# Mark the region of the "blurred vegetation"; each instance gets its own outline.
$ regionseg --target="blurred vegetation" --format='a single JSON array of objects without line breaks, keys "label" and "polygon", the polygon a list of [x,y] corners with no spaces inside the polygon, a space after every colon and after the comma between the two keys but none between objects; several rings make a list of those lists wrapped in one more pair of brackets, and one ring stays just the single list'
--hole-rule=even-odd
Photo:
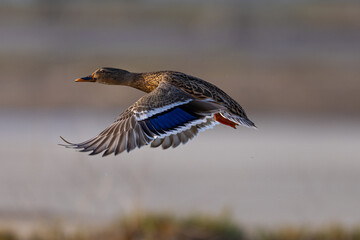
[{"label": "blurred vegetation", "polygon": [[203,239],[224,240],[313,240],[353,240],[360,239],[360,227],[351,229],[345,228],[339,225],[334,225],[323,228],[315,229],[300,227],[282,227],[278,229],[245,229],[234,222],[228,215],[212,216],[197,215],[181,218],[170,215],[162,214],[133,214],[120,219],[102,228],[76,229],[72,231],[68,231],[58,225],[51,227],[44,227],[36,232],[27,237],[21,236],[16,231],[6,230],[0,230],[0,240],[19,240],[23,239],[36,240],[125,240],[133,239],[162,240],[199,240]]}]

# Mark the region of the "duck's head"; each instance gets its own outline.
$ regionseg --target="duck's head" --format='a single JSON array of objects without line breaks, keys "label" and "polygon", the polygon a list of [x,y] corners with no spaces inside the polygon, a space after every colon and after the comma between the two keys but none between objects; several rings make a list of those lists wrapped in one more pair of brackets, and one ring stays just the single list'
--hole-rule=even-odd
[{"label": "duck's head", "polygon": [[75,82],[95,82],[104,84],[121,85],[128,85],[129,81],[133,80],[132,79],[132,73],[129,72],[125,70],[114,68],[107,67],[103,67],[98,69],[90,75],[85,77],[76,79]]}]

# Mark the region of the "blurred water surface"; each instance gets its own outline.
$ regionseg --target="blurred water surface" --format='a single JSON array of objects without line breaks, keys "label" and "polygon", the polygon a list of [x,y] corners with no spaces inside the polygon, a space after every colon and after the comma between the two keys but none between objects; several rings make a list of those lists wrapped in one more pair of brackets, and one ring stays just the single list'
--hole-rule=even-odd
[{"label": "blurred water surface", "polygon": [[95,135],[110,123],[114,112],[74,111],[23,111],[1,110],[2,120],[0,142],[0,214],[3,219],[60,219],[84,222],[99,223],[139,208],[144,210],[167,211],[183,214],[195,212],[218,213],[225,209],[229,210],[236,220],[247,225],[260,225],[271,226],[285,224],[303,224],[320,225],[334,221],[346,224],[357,224],[360,220],[360,190],[358,185],[360,181],[359,119],[344,118],[340,119],[298,117],[289,115],[278,116],[252,116],[260,130],[241,128],[235,130],[225,127],[220,127],[203,133],[186,145],[165,151],[146,147],[114,157],[90,156],[56,145],[61,142],[59,134],[73,141],[83,141]]}]

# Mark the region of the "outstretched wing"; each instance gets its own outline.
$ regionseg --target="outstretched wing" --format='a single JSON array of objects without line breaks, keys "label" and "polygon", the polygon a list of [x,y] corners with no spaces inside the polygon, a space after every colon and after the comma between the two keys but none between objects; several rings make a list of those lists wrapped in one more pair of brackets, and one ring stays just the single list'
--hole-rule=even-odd
[{"label": "outstretched wing", "polygon": [[149,144],[153,147],[161,146],[165,149],[171,146],[176,147],[181,143],[185,144],[188,140],[193,138],[198,132],[214,126],[218,123],[213,119],[213,115],[221,111],[223,106],[208,100],[200,100],[196,99],[187,93],[169,83],[160,83],[157,89],[141,98],[120,115],[117,120],[97,136],[87,141],[77,144],[66,142],[68,147],[78,149],[83,152],[87,152],[91,151],[90,155],[94,155],[103,152],[103,157],[112,153],[116,155],[124,151],[128,152],[132,150]]}]

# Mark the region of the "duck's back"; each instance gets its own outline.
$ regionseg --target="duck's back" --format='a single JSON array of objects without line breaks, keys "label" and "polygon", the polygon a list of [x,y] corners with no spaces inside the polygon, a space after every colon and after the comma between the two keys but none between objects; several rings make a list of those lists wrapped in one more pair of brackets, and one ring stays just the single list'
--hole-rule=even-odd
[{"label": "duck's back", "polygon": [[179,72],[171,71],[165,71],[161,72],[164,76],[163,80],[172,84],[178,87],[197,98],[202,99],[211,98],[220,104],[226,107],[229,111],[242,117],[247,119],[246,113],[240,105],[232,98],[222,90],[216,86],[206,81],[196,77]]}]

